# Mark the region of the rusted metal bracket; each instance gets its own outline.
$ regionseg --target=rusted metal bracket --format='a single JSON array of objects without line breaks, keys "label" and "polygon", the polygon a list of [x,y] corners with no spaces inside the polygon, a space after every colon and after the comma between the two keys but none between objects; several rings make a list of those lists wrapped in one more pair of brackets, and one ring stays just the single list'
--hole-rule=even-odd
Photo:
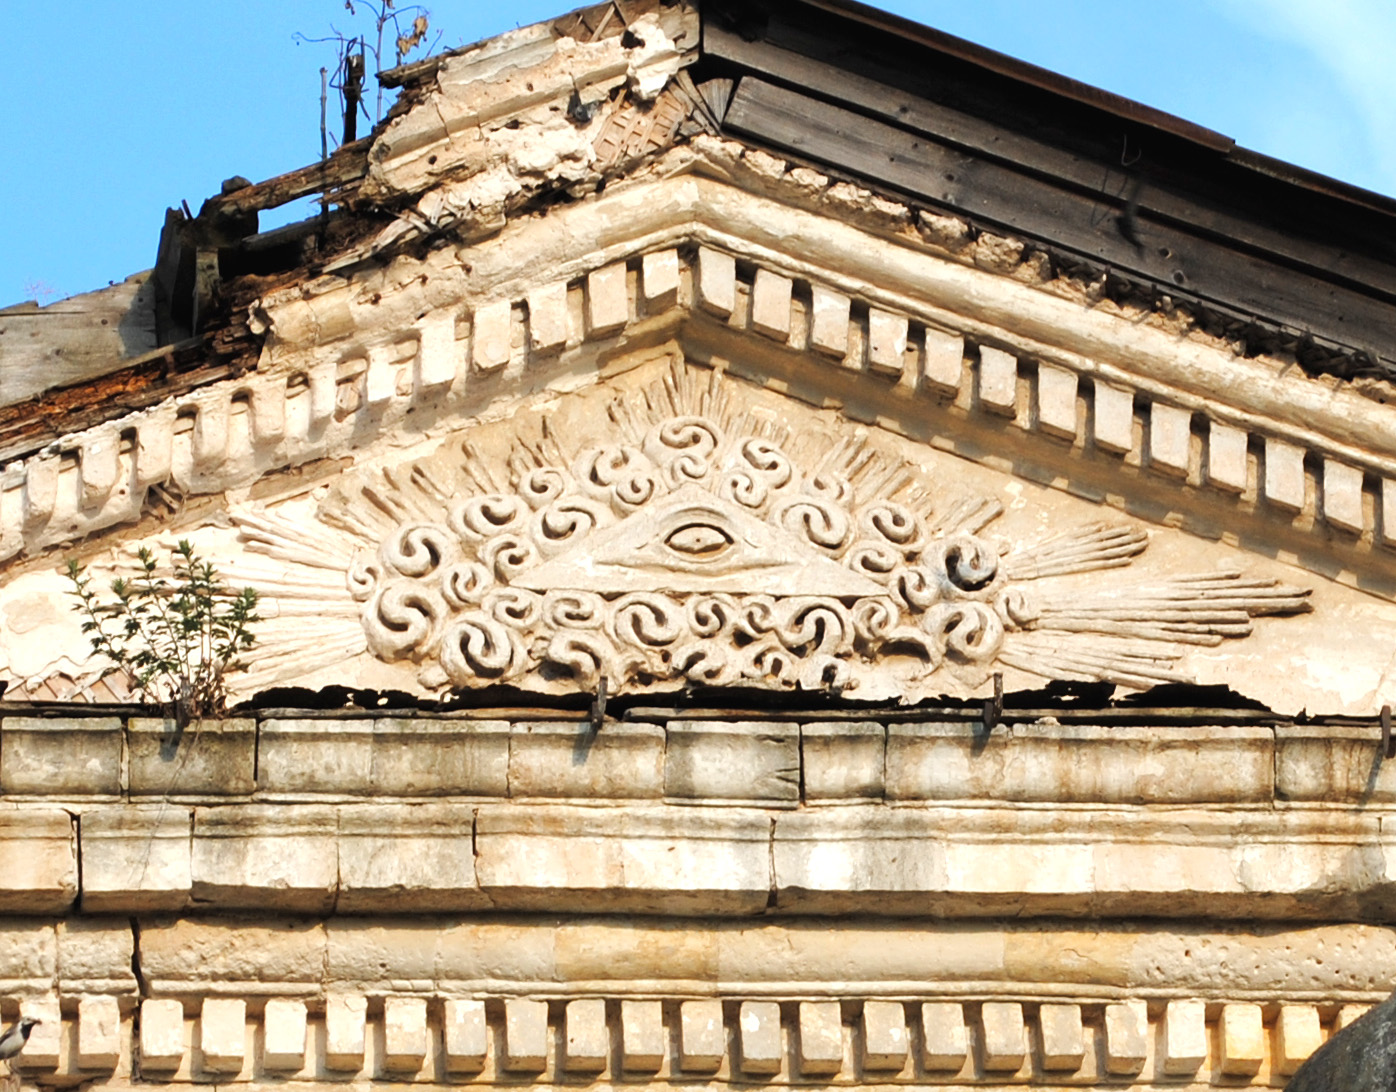
[{"label": "rusted metal bracket", "polygon": [[1380,712],[1382,755],[1387,759],[1396,758],[1396,739],[1393,739],[1392,728],[1392,708],[1391,704],[1384,704]]},{"label": "rusted metal bracket", "polygon": [[605,717],[606,708],[608,697],[608,680],[603,674],[599,680],[596,694],[591,705],[590,718],[592,732],[599,732]]},{"label": "rusted metal bracket", "polygon": [[1001,721],[1003,709],[1003,681],[1001,673],[995,672],[993,676],[994,692],[993,697],[985,700],[983,712],[983,726],[986,734],[990,733]]}]

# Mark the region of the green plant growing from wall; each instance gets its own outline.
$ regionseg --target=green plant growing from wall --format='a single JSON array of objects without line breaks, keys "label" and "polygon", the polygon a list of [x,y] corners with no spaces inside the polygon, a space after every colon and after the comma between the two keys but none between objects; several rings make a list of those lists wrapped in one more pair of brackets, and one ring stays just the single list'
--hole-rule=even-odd
[{"label": "green plant growing from wall", "polygon": [[110,662],[102,675],[124,670],[143,699],[166,706],[181,730],[191,719],[224,715],[227,701],[226,676],[246,667],[238,656],[255,645],[258,593],[250,587],[235,591],[224,586],[213,564],[200,558],[186,539],[171,550],[169,566],[163,569],[150,548],[138,550],[138,572],[111,581],[112,600],[104,600],[92,586],[92,577],[74,560],[68,560],[67,575],[93,652]]}]

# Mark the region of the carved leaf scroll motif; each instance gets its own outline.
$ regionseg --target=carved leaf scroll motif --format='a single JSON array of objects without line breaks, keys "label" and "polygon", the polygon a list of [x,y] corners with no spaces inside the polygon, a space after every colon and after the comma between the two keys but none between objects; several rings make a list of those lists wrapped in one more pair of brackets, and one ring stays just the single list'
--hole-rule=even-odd
[{"label": "carved leaf scroll motif", "polygon": [[719,374],[678,368],[639,397],[611,404],[607,441],[570,450],[545,427],[534,440],[518,436],[506,470],[465,446],[450,475],[424,463],[393,471],[321,511],[321,519],[362,541],[345,574],[370,652],[385,661],[410,661],[429,690],[527,683],[530,676],[589,688],[603,675],[614,686],[745,685],[856,690],[874,675],[925,684],[940,672],[972,687],[1002,664],[1052,678],[1107,680],[1137,688],[1184,679],[1175,666],[1186,644],[1214,644],[1249,633],[1252,616],[1305,610],[1307,591],[1230,572],[1178,577],[1144,586],[1070,577],[1126,569],[1148,544],[1138,527],[1093,525],[1014,551],[989,531],[1002,510],[995,501],[971,500],[937,513],[934,484],[857,433],[825,440],[813,457],[811,439],[729,406],[729,382]]}]

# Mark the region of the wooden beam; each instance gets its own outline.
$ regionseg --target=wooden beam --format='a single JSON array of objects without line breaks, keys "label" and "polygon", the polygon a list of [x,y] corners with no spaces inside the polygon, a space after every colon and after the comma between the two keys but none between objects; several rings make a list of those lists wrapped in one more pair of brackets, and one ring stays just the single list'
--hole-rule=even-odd
[{"label": "wooden beam", "polygon": [[341,147],[323,163],[317,163],[208,200],[201,211],[200,216],[248,213],[276,207],[312,193],[323,192],[345,186],[362,178],[367,172],[367,154],[372,138],[367,137]]}]

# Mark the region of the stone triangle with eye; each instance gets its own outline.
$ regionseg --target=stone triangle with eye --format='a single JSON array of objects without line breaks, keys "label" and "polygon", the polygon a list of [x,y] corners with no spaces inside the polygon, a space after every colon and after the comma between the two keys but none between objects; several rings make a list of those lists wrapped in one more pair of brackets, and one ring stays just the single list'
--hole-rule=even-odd
[{"label": "stone triangle with eye", "polygon": [[634,592],[766,594],[777,596],[820,594],[843,598],[887,595],[886,588],[818,553],[808,544],[750,512],[691,484],[661,502],[649,504],[624,520],[595,533],[569,551],[518,573],[509,583],[535,591],[584,590],[608,594]]}]

